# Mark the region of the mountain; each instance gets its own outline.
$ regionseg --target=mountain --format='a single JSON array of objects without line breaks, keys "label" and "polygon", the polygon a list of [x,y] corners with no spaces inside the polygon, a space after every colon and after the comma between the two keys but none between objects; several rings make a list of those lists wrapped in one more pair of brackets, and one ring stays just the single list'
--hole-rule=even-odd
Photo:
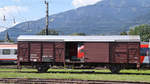
[{"label": "mountain", "polygon": [[6,30],[8,28],[1,26],[0,27],[0,32],[2,32]]},{"label": "mountain", "polygon": [[[134,26],[135,25],[143,24],[149,22],[150,22],[150,15],[149,17],[150,11],[150,0],[103,0],[103,1],[96,3],[96,4],[78,8],[57,14],[51,15],[49,18],[50,21],[53,19],[55,20],[49,23],[49,28],[54,29],[58,31],[62,34],[69,34],[77,32],[81,32],[92,35],[96,34],[97,35],[103,35],[101,34],[107,35],[118,34],[123,31],[128,31],[130,27]],[[3,38],[6,32],[10,32],[9,33],[11,36],[11,38],[16,39],[17,36],[20,35],[32,34],[36,34],[42,30],[44,27],[45,29],[45,18],[41,18],[41,19],[34,21],[30,21],[21,23],[0,33],[0,39],[4,39]]]}]

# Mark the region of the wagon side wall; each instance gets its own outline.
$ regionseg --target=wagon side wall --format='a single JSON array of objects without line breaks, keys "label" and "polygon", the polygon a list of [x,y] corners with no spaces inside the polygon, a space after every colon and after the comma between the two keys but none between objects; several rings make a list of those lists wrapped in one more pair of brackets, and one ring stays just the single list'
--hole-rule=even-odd
[{"label": "wagon side wall", "polygon": [[88,43],[84,43],[85,47],[85,61],[91,63],[108,63],[109,61],[109,43],[106,43],[102,42],[104,43],[98,42],[86,42]]},{"label": "wagon side wall", "polygon": [[110,63],[128,63],[131,64],[129,63],[134,64],[139,64],[140,60],[140,43],[138,42],[117,42],[115,43],[111,43],[109,44],[110,48]]},{"label": "wagon side wall", "polygon": [[29,62],[29,53],[30,55],[29,51],[30,53],[29,46],[29,42],[18,42],[18,53],[17,58],[19,62]]},{"label": "wagon side wall", "polygon": [[123,63],[128,64],[139,64],[140,62],[140,43],[138,42],[86,42],[88,43],[84,43],[85,47],[85,62],[92,63],[110,63],[108,64],[114,63],[118,63],[116,64],[120,63],[123,64]]},{"label": "wagon side wall", "polygon": [[18,62],[29,62],[27,63],[34,62],[64,62],[65,58],[65,43],[63,42],[18,42],[18,54],[17,59],[18,57]]},{"label": "wagon side wall", "polygon": [[55,55],[55,62],[64,62],[65,60],[65,43],[63,42],[56,42],[54,46],[55,46],[55,51],[54,49]]}]

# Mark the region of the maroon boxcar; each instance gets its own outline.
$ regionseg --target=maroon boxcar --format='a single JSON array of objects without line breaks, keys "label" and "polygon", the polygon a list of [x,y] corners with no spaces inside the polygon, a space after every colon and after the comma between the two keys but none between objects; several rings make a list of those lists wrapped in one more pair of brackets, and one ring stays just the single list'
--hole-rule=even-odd
[{"label": "maroon boxcar", "polygon": [[[72,66],[77,67],[93,67],[106,66],[114,73],[118,73],[121,69],[126,68],[138,68],[140,65],[140,37],[138,36],[50,36],[30,35],[24,35],[18,37],[18,66],[25,65],[29,65],[36,66],[38,72],[46,72],[50,67],[55,65],[58,66],[63,66],[68,67]],[[83,58],[79,58],[77,57],[78,53],[78,46],[83,44],[84,48],[82,51],[82,53],[83,51],[85,56]]]}]

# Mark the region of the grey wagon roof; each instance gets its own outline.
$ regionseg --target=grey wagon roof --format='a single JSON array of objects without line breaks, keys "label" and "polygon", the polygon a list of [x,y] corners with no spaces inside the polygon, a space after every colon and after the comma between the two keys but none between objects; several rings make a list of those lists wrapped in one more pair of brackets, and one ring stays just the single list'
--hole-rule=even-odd
[{"label": "grey wagon roof", "polygon": [[140,36],[134,35],[135,36],[128,35],[124,35],[126,36],[122,35],[108,36],[64,36],[60,35],[56,36],[52,35],[45,36],[47,35],[22,35],[18,37],[17,40],[20,41],[41,41],[56,42],[54,41],[59,42],[140,42]]}]

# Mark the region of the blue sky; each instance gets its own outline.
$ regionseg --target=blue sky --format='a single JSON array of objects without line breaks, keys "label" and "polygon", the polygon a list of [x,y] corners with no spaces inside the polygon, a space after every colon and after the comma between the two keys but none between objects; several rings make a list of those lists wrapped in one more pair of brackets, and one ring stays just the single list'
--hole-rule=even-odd
[{"label": "blue sky", "polygon": [[[45,6],[44,1],[46,0],[0,0],[0,29],[3,25],[3,27],[8,27],[12,26],[21,22],[32,20],[36,20],[41,18],[45,16]],[[49,15],[50,15],[66,11],[68,10],[77,8],[83,6],[94,4],[99,1],[102,1],[100,0],[47,0],[49,3]],[[4,19],[4,15],[5,17],[5,22]],[[15,19],[15,24],[14,22]]]}]

